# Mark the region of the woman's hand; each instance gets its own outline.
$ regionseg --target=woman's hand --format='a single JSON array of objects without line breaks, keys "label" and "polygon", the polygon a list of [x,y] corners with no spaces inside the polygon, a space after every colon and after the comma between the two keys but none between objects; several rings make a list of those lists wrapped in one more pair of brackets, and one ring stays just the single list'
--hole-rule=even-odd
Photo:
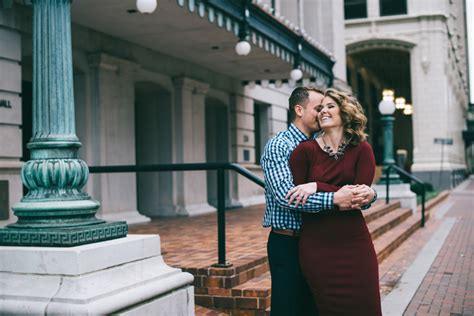
[{"label": "woman's hand", "polygon": [[289,191],[286,196],[286,199],[289,199],[289,205],[291,205],[295,200],[295,206],[298,206],[300,202],[301,203],[303,207],[304,206],[309,196],[314,193],[317,192],[317,183],[315,182],[311,182],[309,183],[303,184],[296,186],[289,190]]},{"label": "woman's hand", "polygon": [[352,185],[354,186],[350,186],[354,191],[354,196],[353,196],[351,208],[359,208],[362,206],[367,204],[372,201],[375,196],[375,193],[373,189],[366,185]]}]

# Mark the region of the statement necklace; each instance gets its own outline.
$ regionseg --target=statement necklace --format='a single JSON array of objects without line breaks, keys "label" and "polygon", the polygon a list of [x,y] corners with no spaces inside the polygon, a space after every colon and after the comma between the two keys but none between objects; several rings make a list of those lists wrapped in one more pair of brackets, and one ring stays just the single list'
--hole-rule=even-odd
[{"label": "statement necklace", "polygon": [[323,143],[323,151],[325,151],[328,155],[336,160],[338,160],[338,158],[344,155],[345,150],[347,146],[347,143],[343,141],[340,143],[336,152],[333,151],[330,146],[327,145],[324,139],[324,134],[321,138]]}]

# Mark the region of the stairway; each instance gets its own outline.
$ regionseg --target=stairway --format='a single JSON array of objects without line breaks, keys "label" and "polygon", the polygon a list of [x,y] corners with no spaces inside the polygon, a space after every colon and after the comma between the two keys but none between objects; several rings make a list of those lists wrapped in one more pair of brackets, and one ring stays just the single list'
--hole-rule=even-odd
[{"label": "stairway", "polygon": [[[234,263],[233,267],[224,269],[220,268],[194,269],[189,272],[195,275],[195,303],[215,311],[240,316],[246,316],[269,315],[271,296],[271,283],[268,263],[266,255],[254,256]],[[363,212],[367,225],[372,237],[379,262],[381,262],[415,231],[420,227],[421,219],[421,210],[420,206],[414,215],[410,209],[401,208],[399,202],[392,202],[388,204],[378,201],[372,208]],[[443,193],[426,204],[426,219],[429,219],[429,209],[447,197],[447,193]]]}]

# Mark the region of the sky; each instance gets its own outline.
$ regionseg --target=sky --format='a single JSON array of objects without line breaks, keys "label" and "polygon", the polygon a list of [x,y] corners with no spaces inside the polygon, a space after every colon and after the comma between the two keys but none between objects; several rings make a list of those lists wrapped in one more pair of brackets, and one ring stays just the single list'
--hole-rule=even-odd
[{"label": "sky", "polygon": [[469,66],[470,88],[470,102],[474,104],[474,0],[466,0],[467,17],[468,41]]}]

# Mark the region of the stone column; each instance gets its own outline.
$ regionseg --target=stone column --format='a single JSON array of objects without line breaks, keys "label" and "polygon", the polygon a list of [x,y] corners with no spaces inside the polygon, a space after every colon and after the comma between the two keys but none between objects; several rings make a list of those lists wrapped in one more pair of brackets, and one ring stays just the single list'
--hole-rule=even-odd
[{"label": "stone column", "polygon": [[108,223],[94,216],[100,204],[81,190],[88,180],[88,168],[84,161],[78,159],[77,151],[81,144],[75,134],[70,19],[70,0],[34,0],[33,5],[33,119],[33,136],[28,146],[31,151],[31,160],[26,163],[22,170],[22,181],[30,191],[13,209],[19,221],[0,230],[0,245],[43,246],[74,246],[127,236],[127,226],[125,222]]},{"label": "stone column", "polygon": [[[455,131],[457,127],[453,118],[453,113],[459,109],[459,105],[452,96],[452,82],[456,81],[457,75],[453,75],[452,65],[448,53],[448,44],[444,32],[431,32],[427,30],[438,24],[440,30],[444,23],[420,20],[422,30],[417,41],[418,45],[413,47],[411,54],[411,85],[413,108],[412,116],[414,141],[412,173],[424,181],[431,183],[437,189],[449,189],[452,185],[452,178],[455,173],[463,172],[466,168],[465,162],[457,160],[453,154],[464,155],[462,146],[458,147],[458,151],[456,154],[456,137],[460,136],[459,131]],[[434,138],[450,138],[455,139],[455,145],[443,145],[434,143]],[[458,109],[454,110],[455,105]]]},{"label": "stone column", "polygon": [[[89,157],[90,164],[97,165],[136,165],[135,148],[135,118],[134,73],[138,66],[134,63],[102,53],[88,55],[91,72],[91,96],[90,109],[91,117],[83,118],[89,120],[92,131],[88,135],[86,151],[85,156]],[[138,213],[137,208],[137,190],[135,173],[123,173],[119,174],[93,174],[90,191],[101,200],[102,206],[98,216],[107,220],[126,220],[129,224],[148,222],[148,218]]]},{"label": "stone column", "polygon": [[[230,118],[231,140],[231,157],[232,161],[239,163],[254,173],[263,178],[261,167],[255,163],[255,137],[254,114],[254,100],[248,97],[234,94],[230,100]],[[247,179],[240,175],[236,175],[232,180],[233,196],[239,203],[245,206],[264,203],[263,190],[258,186],[252,183]]]},{"label": "stone column", "polygon": [[[175,157],[175,163],[190,163],[194,162],[199,163],[206,161],[205,138],[205,95],[208,91],[209,85],[184,77],[174,78],[175,94],[174,118],[175,144],[174,142]],[[209,205],[207,199],[207,186],[205,185],[207,176],[205,171],[175,172],[176,187],[175,191],[178,213],[184,215],[190,216],[214,212],[215,208]]]}]

